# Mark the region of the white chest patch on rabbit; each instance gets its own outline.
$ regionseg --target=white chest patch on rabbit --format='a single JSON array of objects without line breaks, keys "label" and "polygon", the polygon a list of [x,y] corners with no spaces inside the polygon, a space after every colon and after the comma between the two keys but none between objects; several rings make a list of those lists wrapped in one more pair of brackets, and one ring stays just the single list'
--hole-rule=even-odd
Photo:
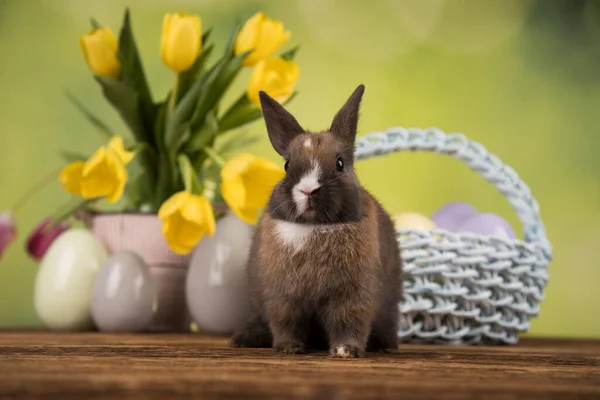
[{"label": "white chest patch on rabbit", "polygon": [[276,222],[276,231],[277,237],[282,244],[286,246],[292,247],[295,253],[302,251],[306,246],[309,240],[317,235],[330,233],[344,228],[340,225],[335,224],[329,225],[323,225],[299,224],[280,220]]},{"label": "white chest patch on rabbit", "polygon": [[305,246],[308,240],[313,233],[315,228],[314,225],[305,225],[284,221],[276,221],[276,228],[277,236],[284,245],[293,247],[295,252],[301,251]]}]

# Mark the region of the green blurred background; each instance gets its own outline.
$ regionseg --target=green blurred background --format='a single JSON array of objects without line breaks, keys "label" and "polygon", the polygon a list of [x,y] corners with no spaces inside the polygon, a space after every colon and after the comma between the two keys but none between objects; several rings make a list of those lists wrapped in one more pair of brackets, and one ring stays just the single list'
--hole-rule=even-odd
[{"label": "green blurred background", "polygon": [[[258,1],[246,0],[109,0],[0,0],[0,209],[8,210],[33,184],[64,165],[57,152],[66,149],[90,154],[104,141],[64,96],[67,88],[122,134],[128,134],[115,112],[106,104],[79,51],[78,36],[88,31],[90,16],[118,31],[125,6],[131,7],[135,33],[156,98],[165,96],[174,76],[161,62],[158,47],[163,13],[181,11],[200,14],[204,29],[213,26],[213,39],[222,47],[236,19],[244,20],[258,10],[283,21],[293,34],[288,46],[302,45],[296,60],[300,66],[299,95],[288,107],[308,130],[327,128],[335,112],[359,83],[366,84],[360,127],[361,134],[397,126],[438,127],[446,131],[461,132],[484,145],[518,172],[538,199],[554,252],[549,284],[540,317],[533,322],[532,336],[600,337],[600,293],[597,289],[600,279],[600,158],[597,153],[600,142],[600,23],[600,2],[579,0],[343,0]],[[394,213],[414,210],[428,215],[448,201],[466,200],[482,210],[499,213],[519,230],[519,221],[505,199],[492,187],[456,160],[431,154],[396,154],[358,164],[361,181]],[[31,302],[37,266],[24,253],[24,238],[39,221],[69,200],[58,184],[51,184],[16,214],[20,235],[0,261],[0,327],[39,325]],[[278,161],[268,143],[261,120],[232,134],[255,133],[263,139],[249,150]],[[229,102],[246,89],[247,70],[227,96]]]}]

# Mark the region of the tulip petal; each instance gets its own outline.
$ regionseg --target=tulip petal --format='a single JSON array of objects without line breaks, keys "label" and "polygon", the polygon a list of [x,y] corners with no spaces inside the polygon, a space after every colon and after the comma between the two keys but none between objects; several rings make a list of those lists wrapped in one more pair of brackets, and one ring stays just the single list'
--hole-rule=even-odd
[{"label": "tulip petal", "polygon": [[115,78],[119,76],[121,71],[121,66],[117,56],[118,50],[118,43],[111,30],[107,26],[94,30],[87,34],[80,37],[80,45],[87,63],[91,70],[97,75],[106,77]]},{"label": "tulip petal", "polygon": [[195,223],[205,228],[201,229],[207,232],[211,237],[214,232],[215,228],[214,212],[210,203],[204,196],[195,196],[193,195],[181,210],[182,215],[184,219]]},{"label": "tulip petal", "polygon": [[263,208],[267,203],[275,185],[283,178],[285,172],[276,165],[268,160],[257,157],[247,170],[243,177],[247,197],[246,202],[247,206],[257,209]]},{"label": "tulip petal", "polygon": [[282,179],[285,174],[284,170],[274,163],[269,160],[255,156],[251,154],[243,153],[229,160],[222,169],[222,180],[221,191],[224,199],[231,209],[246,223],[255,223],[259,216],[259,210],[264,208],[268,202],[274,187]]},{"label": "tulip petal", "polygon": [[129,164],[134,157],[136,153],[125,150],[124,143],[122,137],[115,135],[110,140],[108,144],[108,151],[113,153],[119,158],[121,162],[125,165]]},{"label": "tulip petal", "polygon": [[259,215],[259,210],[254,208],[239,208],[235,210],[234,209],[235,214],[245,223],[251,225],[256,223],[258,219]]},{"label": "tulip petal", "polygon": [[65,166],[61,171],[59,175],[59,180],[64,189],[69,193],[76,195],[81,195],[81,183],[83,171],[86,162],[80,161],[76,161]]},{"label": "tulip petal", "polygon": [[159,210],[158,217],[161,219],[165,219],[170,216],[177,212],[182,205],[186,203],[191,195],[188,191],[181,191],[173,195],[162,204]]},{"label": "tulip petal", "polygon": [[225,201],[231,208],[236,209],[242,207],[246,202],[246,189],[244,185],[244,182],[241,176],[231,179],[223,180],[221,186],[221,192]]},{"label": "tulip petal", "polygon": [[204,234],[204,230],[202,225],[200,225],[186,221],[186,223],[182,224],[179,228],[176,233],[176,243],[187,248],[191,250],[194,246],[198,244]]},{"label": "tulip petal", "polygon": [[188,199],[186,203],[181,205],[180,211],[184,219],[195,223],[201,225],[205,219],[205,215],[204,214],[205,210],[204,203],[208,201],[203,197],[195,195],[191,195]]},{"label": "tulip petal", "polygon": [[247,97],[255,104],[257,108],[261,108],[258,91],[264,91],[270,96],[280,103],[284,102],[292,95],[297,80],[299,76],[299,68],[295,62],[286,60],[280,57],[261,61],[253,68],[250,78],[247,90]]},{"label": "tulip petal", "polygon": [[167,240],[172,243],[176,243],[182,247],[191,248],[196,245],[203,233],[202,225],[186,219],[180,212],[175,212],[165,223],[167,235]]},{"label": "tulip petal", "polygon": [[247,20],[236,39],[235,53],[240,54],[250,50],[253,51],[244,59],[243,66],[251,66],[255,65],[260,61],[266,59],[275,53],[290,37],[290,32],[284,30],[283,22],[268,18],[264,13],[258,12]]},{"label": "tulip petal", "polygon": [[[249,18],[240,31],[236,39],[234,53],[238,55],[250,50],[252,50],[256,47],[260,31],[261,26],[266,17],[263,12],[258,12]],[[243,62],[243,65],[248,66],[254,65],[260,59],[256,59],[251,52]]]},{"label": "tulip petal", "polygon": [[178,233],[182,228],[184,221],[178,212],[176,212],[168,219],[163,221],[163,226],[162,231],[165,238],[169,246],[175,253],[180,254],[186,254],[190,252],[193,246],[185,245],[179,241]]},{"label": "tulip petal", "polygon": [[193,248],[182,246],[175,242],[171,242],[169,240],[167,243],[172,251],[178,254],[183,255],[189,254],[190,252]]},{"label": "tulip petal", "polygon": [[177,72],[183,72],[190,68],[200,54],[201,50],[201,19],[196,15],[187,15],[183,13],[178,13],[171,16],[167,32],[163,31],[163,33],[167,37],[160,40],[165,42],[163,60],[167,66]]},{"label": "tulip petal", "polygon": [[242,153],[228,160],[221,170],[221,175],[224,180],[231,179],[235,178],[244,173],[249,167],[256,157],[252,154],[246,153]]},{"label": "tulip petal", "polygon": [[256,56],[259,60],[266,59],[280,48],[290,37],[290,31],[284,32],[284,27],[282,21],[268,20],[261,25],[259,36],[261,41],[261,45],[257,48],[255,58]]},{"label": "tulip petal", "polygon": [[165,202],[159,211],[159,217],[163,222],[162,232],[172,250],[180,254],[186,254],[193,249],[202,238],[206,234],[210,235],[214,234],[215,226],[214,214],[210,203],[204,196],[194,195],[186,191],[177,193]]},{"label": "tulip petal", "polygon": [[216,229],[216,223],[212,206],[207,199],[203,197],[204,199],[203,205],[204,209],[203,214],[205,217],[204,226],[205,224],[205,233],[209,236],[213,236]]},{"label": "tulip petal", "polygon": [[113,174],[114,174],[113,188],[110,192],[106,194],[106,200],[110,203],[114,203],[120,199],[124,192],[127,180],[127,173],[125,167],[121,161],[116,155],[112,155],[113,160],[111,164],[114,166]]},{"label": "tulip petal", "polygon": [[92,157],[87,161],[84,167],[81,183],[81,196],[88,199],[104,196],[114,191],[115,186],[118,185],[114,163],[108,156],[106,149],[103,147],[96,151]]},{"label": "tulip petal", "polygon": [[36,260],[41,260],[52,243],[64,232],[70,228],[66,223],[62,223],[50,226],[53,222],[52,218],[46,218],[29,236],[27,240],[27,250],[31,257]]}]

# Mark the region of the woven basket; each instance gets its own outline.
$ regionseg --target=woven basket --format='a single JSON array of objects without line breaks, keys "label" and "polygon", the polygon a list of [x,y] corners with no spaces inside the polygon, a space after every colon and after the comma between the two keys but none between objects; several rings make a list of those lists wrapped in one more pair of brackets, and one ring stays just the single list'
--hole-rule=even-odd
[{"label": "woven basket", "polygon": [[526,184],[521,181],[513,169],[505,165],[481,145],[471,141],[461,134],[446,134],[438,129],[415,129],[394,128],[382,133],[373,133],[357,139],[356,160],[402,151],[427,151],[450,155],[462,161],[492,184],[509,199],[524,226],[524,240],[513,239],[465,233],[454,233],[439,229],[429,231],[421,230],[399,229],[397,235],[404,264],[404,298],[400,305],[401,315],[399,339],[404,342],[429,342],[447,344],[516,344],[519,334],[529,330],[530,319],[538,315],[544,291],[548,281],[548,265],[551,258],[551,246],[546,237],[545,229],[539,215],[539,207]]}]

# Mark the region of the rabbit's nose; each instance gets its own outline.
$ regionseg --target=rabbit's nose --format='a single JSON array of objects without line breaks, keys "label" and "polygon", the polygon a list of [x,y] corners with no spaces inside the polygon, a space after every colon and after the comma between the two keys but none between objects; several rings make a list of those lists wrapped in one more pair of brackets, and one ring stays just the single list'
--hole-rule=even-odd
[{"label": "rabbit's nose", "polygon": [[310,197],[320,190],[320,188],[316,188],[314,189],[300,189],[301,192],[307,196]]}]

